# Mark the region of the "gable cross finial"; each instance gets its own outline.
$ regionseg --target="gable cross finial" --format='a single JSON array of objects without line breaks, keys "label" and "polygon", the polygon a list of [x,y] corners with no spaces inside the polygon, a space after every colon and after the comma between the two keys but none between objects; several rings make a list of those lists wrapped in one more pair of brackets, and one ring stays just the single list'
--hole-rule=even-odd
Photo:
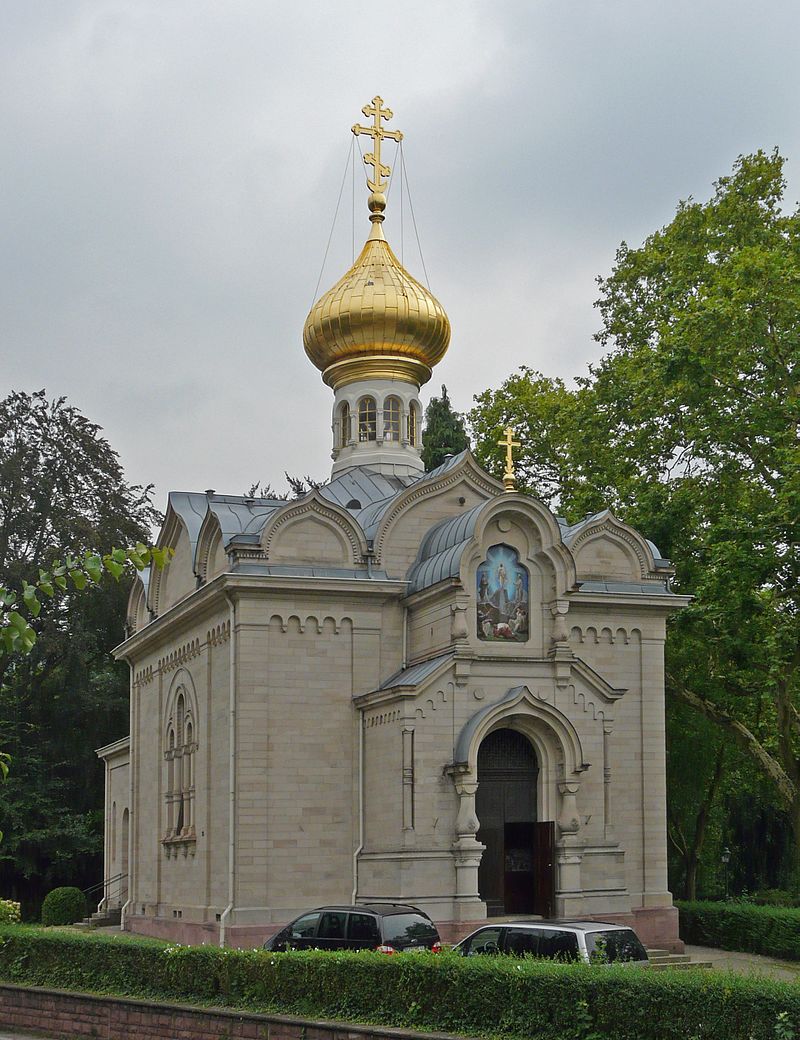
[{"label": "gable cross finial", "polygon": [[381,141],[387,138],[400,142],[403,138],[402,132],[386,130],[381,123],[390,120],[393,116],[393,112],[389,109],[383,107],[383,99],[379,96],[375,96],[371,103],[364,106],[362,110],[365,116],[373,118],[373,126],[364,127],[357,123],[351,128],[354,135],[367,135],[373,137],[373,151],[364,155],[363,160],[365,165],[373,167],[371,180],[368,176],[367,183],[373,195],[383,195],[388,185],[388,179],[392,169],[381,161]]},{"label": "gable cross finial", "polygon": [[520,442],[513,439],[515,430],[510,426],[507,426],[504,431],[505,438],[497,442],[499,446],[506,448],[506,468],[503,477],[503,481],[506,493],[512,493],[516,490],[515,481],[515,473],[512,449],[516,447],[521,447]]}]

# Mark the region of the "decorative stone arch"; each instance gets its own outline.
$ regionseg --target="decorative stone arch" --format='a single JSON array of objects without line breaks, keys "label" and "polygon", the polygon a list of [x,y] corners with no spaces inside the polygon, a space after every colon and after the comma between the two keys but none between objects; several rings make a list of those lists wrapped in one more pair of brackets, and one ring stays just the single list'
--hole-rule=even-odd
[{"label": "decorative stone arch", "polygon": [[484,738],[496,729],[507,728],[522,733],[533,745],[539,764],[539,819],[555,820],[562,839],[576,834],[580,827],[577,800],[582,774],[588,767],[579,736],[572,722],[558,709],[525,686],[511,688],[502,699],[475,712],[460,731],[456,745],[453,765],[450,770],[459,799],[455,841],[453,847],[457,879],[457,899],[461,902],[478,902],[478,869],[484,847],[476,838],[480,825],[475,809],[475,798],[478,787],[478,750]]},{"label": "decorative stone arch", "polygon": [[562,780],[576,776],[588,768],[579,736],[571,720],[548,701],[531,692],[528,686],[519,686],[510,689],[502,699],[476,711],[462,728],[456,744],[455,766],[477,777],[477,756],[479,746],[490,731],[502,727],[516,729],[528,736],[537,751],[541,767]]},{"label": "decorative stone arch", "polygon": [[502,538],[504,534],[502,526],[504,520],[521,528],[526,535],[528,559],[543,561],[553,575],[555,586],[555,595],[559,598],[575,586],[577,580],[574,559],[562,540],[560,528],[555,517],[545,505],[537,499],[519,494],[504,494],[481,509],[474,533],[475,549],[473,553],[465,554],[462,566],[462,580],[467,588],[471,588],[468,575],[464,570],[471,571],[477,564],[477,558],[489,545],[487,538],[487,529],[491,523],[497,522]]},{"label": "decorative stone arch", "polygon": [[436,476],[430,477],[423,477],[393,499],[390,506],[381,517],[374,538],[374,551],[376,561],[380,562],[392,528],[404,514],[422,499],[435,496],[452,488],[460,483],[464,483],[477,492],[479,496],[489,499],[504,493],[503,484],[487,474],[477,463],[468,448],[457,463]]},{"label": "decorative stone arch", "polygon": [[342,545],[344,553],[356,564],[362,562],[367,553],[367,543],[362,530],[353,521],[347,510],[323,498],[316,488],[303,499],[285,508],[278,510],[275,515],[264,527],[261,538],[262,549],[268,560],[278,538],[293,523],[301,519],[312,518],[333,532]]},{"label": "decorative stone arch", "polygon": [[610,510],[605,510],[575,536],[568,546],[574,558],[592,541],[604,538],[619,548],[639,570],[642,579],[664,577],[656,569],[653,553],[647,541],[633,528],[618,520]]}]

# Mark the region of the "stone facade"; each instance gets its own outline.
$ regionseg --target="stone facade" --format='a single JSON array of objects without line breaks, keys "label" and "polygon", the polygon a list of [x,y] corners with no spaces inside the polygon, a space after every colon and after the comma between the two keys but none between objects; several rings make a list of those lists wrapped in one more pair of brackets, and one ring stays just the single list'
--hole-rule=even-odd
[{"label": "stone facade", "polygon": [[[312,905],[378,900],[409,901],[425,909],[451,938],[488,914],[479,874],[485,844],[475,804],[481,782],[479,751],[488,735],[507,729],[525,736],[538,768],[530,818],[505,824],[505,870],[529,870],[530,915],[553,886],[552,914],[634,921],[645,941],[676,947],[678,919],[667,887],[663,659],[666,618],[686,601],[669,591],[670,568],[651,543],[604,511],[570,527],[533,498],[505,491],[465,452],[426,475],[353,466],[296,502],[206,494],[172,494],[159,544],[175,549],[170,566],[136,585],[130,603],[129,636],[117,652],[131,667],[131,738],[101,750],[107,769],[106,876],[130,875],[106,893],[106,902],[124,906],[125,927],[148,934],[243,944],[260,941],[281,923]],[[127,871],[120,853],[123,813],[130,822]],[[537,843],[547,831],[554,840],[550,867]],[[512,850],[513,834],[535,834],[530,848]],[[514,878],[491,879],[503,898]]]}]

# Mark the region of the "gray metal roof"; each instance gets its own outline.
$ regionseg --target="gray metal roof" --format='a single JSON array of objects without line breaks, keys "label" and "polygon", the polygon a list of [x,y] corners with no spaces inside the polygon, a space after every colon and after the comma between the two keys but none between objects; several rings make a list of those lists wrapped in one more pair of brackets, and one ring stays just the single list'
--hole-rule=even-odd
[{"label": "gray metal roof", "polygon": [[179,516],[187,531],[191,549],[193,564],[194,563],[199,533],[206,515],[208,506],[208,498],[205,493],[183,492],[173,492],[169,493],[168,502],[173,511]]},{"label": "gray metal roof", "polygon": [[443,665],[450,662],[455,655],[451,652],[442,655],[400,670],[383,682],[379,688],[383,690],[399,686],[416,686],[421,684],[433,675]]},{"label": "gray metal roof", "polygon": [[367,568],[341,568],[325,566],[314,566],[296,565],[291,563],[283,564],[269,564],[256,560],[238,561],[235,567],[236,573],[272,575],[288,577],[331,578],[338,578],[366,580],[390,580],[388,575],[384,570],[372,568],[368,573]]},{"label": "gray metal roof", "polygon": [[[396,496],[415,479],[384,475],[363,467],[353,467],[320,487],[319,492],[324,498],[348,509],[348,503],[354,500],[360,503],[359,509],[364,509],[368,506]],[[352,511],[357,511],[355,506]]]},{"label": "gray metal roof", "polygon": [[670,596],[674,595],[663,582],[652,582],[642,583],[615,581],[588,580],[580,582],[580,591],[594,593],[612,593],[628,595],[659,596]]},{"label": "gray metal roof", "polygon": [[250,499],[232,496],[221,496],[213,495],[208,500],[208,508],[219,522],[223,544],[227,545],[232,539],[245,535],[258,536],[267,522],[282,506],[287,506],[287,502],[268,499]]},{"label": "gray metal roof", "polygon": [[491,502],[483,502],[455,516],[442,521],[429,530],[421,543],[417,558],[408,572],[409,593],[420,591],[448,578],[457,578],[460,572],[461,558],[466,547],[472,539],[479,514]]}]

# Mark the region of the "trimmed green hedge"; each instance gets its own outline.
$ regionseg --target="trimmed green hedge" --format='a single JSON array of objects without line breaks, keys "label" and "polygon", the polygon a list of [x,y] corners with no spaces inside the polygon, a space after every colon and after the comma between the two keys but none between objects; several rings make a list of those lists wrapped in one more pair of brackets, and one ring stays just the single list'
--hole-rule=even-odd
[{"label": "trimmed green hedge", "polygon": [[732,902],[697,902],[677,902],[680,916],[680,934],[684,942],[735,951],[750,952],[790,960],[800,961],[800,909],[763,906]]},{"label": "trimmed green hedge", "polygon": [[326,1019],[341,1019],[473,1035],[487,1034],[522,1040],[713,1040],[773,1040],[800,1025],[800,986],[715,972],[654,972],[630,967],[573,965],[495,958],[464,959],[454,954],[387,957],[376,953],[265,952],[170,946],[148,941],[121,941],[112,936],[74,935],[17,926],[0,927],[0,979],[14,983],[229,1007]]}]

